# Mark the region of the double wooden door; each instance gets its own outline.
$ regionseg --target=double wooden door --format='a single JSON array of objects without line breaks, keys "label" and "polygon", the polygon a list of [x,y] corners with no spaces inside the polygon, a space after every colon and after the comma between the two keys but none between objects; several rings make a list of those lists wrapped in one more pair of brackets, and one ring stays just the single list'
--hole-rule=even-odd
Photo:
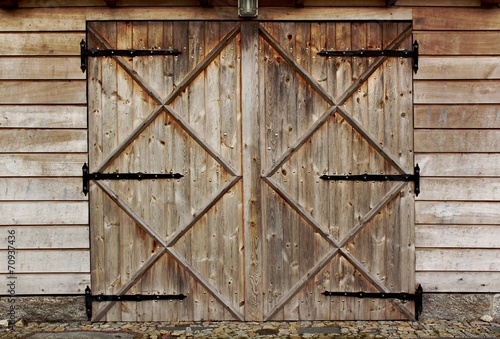
[{"label": "double wooden door", "polygon": [[409,59],[338,57],[322,57],[316,53],[323,49],[349,50],[411,48],[411,26],[407,23],[375,22],[164,22],[89,22],[87,33],[88,48],[152,50],[179,49],[180,55],[88,57],[89,172],[122,173],[180,173],[182,178],[135,180],[95,180],[90,183],[91,269],[92,295],[186,295],[184,300],[111,301],[93,303],[93,321],[212,320],[405,319],[414,317],[412,301],[405,304],[393,299],[360,299],[326,295],[322,292],[412,292],[414,288],[413,196],[411,183],[395,182],[321,181],[322,174],[412,173],[412,67]]}]

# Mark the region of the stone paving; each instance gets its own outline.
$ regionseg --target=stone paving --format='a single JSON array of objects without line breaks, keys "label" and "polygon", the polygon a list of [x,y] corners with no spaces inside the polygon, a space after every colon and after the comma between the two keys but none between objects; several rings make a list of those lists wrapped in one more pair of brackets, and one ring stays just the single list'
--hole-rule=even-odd
[{"label": "stone paving", "polygon": [[224,322],[176,323],[156,322],[136,323],[118,322],[108,323],[104,322],[100,323],[81,322],[71,323],[28,323],[18,322],[13,330],[3,327],[0,331],[0,338],[22,338],[39,339],[62,338],[83,339],[94,338],[98,339],[113,338],[129,339],[134,338],[142,339],[191,338],[307,338],[336,338],[340,339],[361,338],[483,338],[500,339],[500,323],[479,321],[462,322],[425,320],[421,322],[391,321],[352,321],[344,322],[324,321],[310,322],[306,321],[298,322],[268,322],[264,323],[248,322]]}]

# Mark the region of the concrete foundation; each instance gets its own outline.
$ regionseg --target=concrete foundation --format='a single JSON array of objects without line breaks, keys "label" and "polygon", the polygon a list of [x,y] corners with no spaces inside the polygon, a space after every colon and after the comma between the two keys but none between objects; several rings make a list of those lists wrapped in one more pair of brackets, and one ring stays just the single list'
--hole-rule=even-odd
[{"label": "concrete foundation", "polygon": [[[423,306],[423,313],[420,317],[421,320],[452,320],[461,321],[478,320],[484,316],[491,316],[496,323],[500,322],[500,294],[434,294],[424,293]],[[14,317],[16,321],[21,319],[27,322],[62,322],[85,321],[87,320],[85,309],[85,296],[71,297],[55,297],[16,297]],[[11,307],[14,303],[9,303],[9,298],[0,298],[0,320],[5,319],[12,320],[12,314]]]}]

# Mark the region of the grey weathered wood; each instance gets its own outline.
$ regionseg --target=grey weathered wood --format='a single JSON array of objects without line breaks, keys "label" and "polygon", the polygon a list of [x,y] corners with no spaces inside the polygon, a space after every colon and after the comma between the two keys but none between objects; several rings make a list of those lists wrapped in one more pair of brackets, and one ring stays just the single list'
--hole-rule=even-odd
[{"label": "grey weathered wood", "polygon": [[[23,225],[23,226],[13,228],[9,226],[0,226],[0,232],[7,234],[7,230],[15,229],[16,239],[15,248],[20,250],[23,249],[89,249],[89,243],[88,239],[89,229],[88,225],[77,225],[61,226],[57,225],[43,226],[37,226]],[[1,248],[8,248],[8,237],[0,238],[0,244]]]},{"label": "grey weathered wood", "polygon": [[469,292],[473,291],[476,293],[492,292],[494,293],[498,291],[498,287],[497,283],[500,278],[500,274],[497,272],[417,272],[416,277],[419,282],[426,291],[453,292]]},{"label": "grey weathered wood", "polygon": [[[416,228],[416,240],[415,245],[419,248],[454,248],[458,249],[475,248],[500,248],[500,244],[498,240],[500,237],[500,227],[497,225],[485,225],[481,226],[475,225],[418,225]],[[446,237],[442,236],[446,233]]]},{"label": "grey weathered wood", "polygon": [[88,223],[88,204],[84,201],[21,201],[0,202],[0,225],[65,225],[76,224],[80,225]]},{"label": "grey weathered wood", "polygon": [[476,271],[483,272],[496,272],[499,270],[500,262],[500,249],[494,249],[431,249],[425,248],[427,249],[418,249],[416,253],[417,261],[416,271],[453,271],[472,272]]},{"label": "grey weathered wood", "polygon": [[[72,249],[68,249],[61,251],[42,249],[37,249],[25,250],[19,249],[15,251],[16,257],[15,272],[20,274],[23,273],[79,273],[89,273],[90,257],[88,249],[81,250]],[[4,250],[0,250],[0,258],[8,263],[8,251],[6,246]],[[4,274],[9,273],[7,265],[0,269],[0,274]]]},{"label": "grey weathered wood", "polygon": [[[90,285],[90,277],[89,273],[56,273],[34,274],[25,273],[27,274],[16,274],[16,292],[18,295],[27,294],[46,294],[50,295],[59,294],[85,294],[85,288]],[[7,280],[8,274],[0,274],[0,279]]]},{"label": "grey weathered wood", "polygon": [[450,224],[454,225],[459,224],[484,225],[493,224],[497,224],[500,217],[500,203],[496,202],[470,202],[454,201],[450,202],[444,201],[419,201],[415,203],[416,213],[416,224],[441,224],[443,225]]}]

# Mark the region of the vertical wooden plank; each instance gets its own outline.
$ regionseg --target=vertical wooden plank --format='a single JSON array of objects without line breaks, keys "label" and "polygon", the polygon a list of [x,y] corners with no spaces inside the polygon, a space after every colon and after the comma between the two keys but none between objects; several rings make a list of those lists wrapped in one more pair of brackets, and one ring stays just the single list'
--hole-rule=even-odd
[{"label": "vertical wooden plank", "polygon": [[[108,198],[104,197],[102,206],[103,212],[103,221],[105,248],[105,268],[106,294],[113,295],[119,290],[121,284],[119,283],[120,273],[120,230],[118,218],[119,212],[115,204]],[[114,60],[110,58],[103,58],[102,63],[102,110],[102,126],[103,154],[109,155],[117,144],[117,85],[117,66]],[[117,40],[117,36],[116,23],[107,23],[102,25],[100,31],[104,31],[109,40],[108,41],[112,46],[116,46]],[[105,315],[111,319],[121,320],[121,309],[116,305]]]},{"label": "vertical wooden plank", "polygon": [[[414,160],[413,145],[413,122],[412,69],[412,62],[408,59],[398,59],[398,88],[400,91],[396,94],[398,98],[398,106],[400,109],[398,113],[400,121],[399,136],[399,142],[400,162],[409,173],[413,173],[413,164]],[[400,290],[415,293],[415,261],[415,228],[414,223],[415,217],[413,184],[409,184],[403,191],[400,197],[401,201],[400,217],[399,224],[401,228],[400,250],[400,254],[403,264],[399,271],[400,279]],[[409,37],[401,47],[407,49],[411,48],[412,41]],[[408,24],[399,24],[399,31],[402,32]],[[410,305],[408,309],[413,309]]]},{"label": "vertical wooden plank", "polygon": [[[393,58],[388,58],[381,67],[384,75],[384,142],[384,146],[390,150],[391,154],[395,155],[397,151],[399,143],[399,126],[397,99],[395,89],[397,92],[397,59]],[[395,198],[397,199],[386,206],[385,211],[386,220],[384,221],[385,227],[385,253],[379,253],[386,260],[384,282],[386,286],[392,290],[399,287],[398,278],[398,271],[403,264],[399,255],[400,247],[400,242],[399,207],[399,198]],[[382,39],[384,48],[398,36],[398,23],[386,22],[383,26]],[[392,307],[386,307],[386,318],[397,318],[401,315]]]},{"label": "vertical wooden plank", "polygon": [[[208,244],[206,270],[207,277],[213,286],[219,289],[224,296],[229,295],[226,289],[227,285],[224,282],[229,270],[222,271],[217,263],[221,262],[231,267],[230,253],[231,249],[230,244],[226,244],[226,227],[228,222],[223,219],[220,211],[224,211],[227,209],[219,202],[220,207],[209,213],[206,228],[206,239],[212,239]],[[205,100],[204,104],[205,116],[204,130],[203,134],[206,140],[217,152],[221,152],[220,133],[221,106],[220,83],[221,79],[220,70],[221,60],[230,48],[226,47],[221,56],[216,57],[212,63],[208,65],[205,71],[205,85],[204,90]],[[207,22],[205,25],[204,45],[207,53],[217,44],[220,38],[220,24],[216,22]],[[210,178],[205,184],[210,188],[207,190],[212,191],[223,184],[220,176],[216,175],[220,166],[213,161],[211,167],[207,167],[207,174]],[[221,319],[224,314],[224,309],[220,304],[213,301],[213,296],[207,306],[207,312],[209,319]],[[225,112],[230,116],[234,112]]]},{"label": "vertical wooden plank", "polygon": [[[354,182],[338,182],[339,190],[337,210],[339,214],[339,236],[341,240],[354,224],[354,207],[355,203],[354,190]],[[338,158],[333,160],[335,163],[342,164],[339,170],[342,173],[354,172],[353,155],[353,138],[355,137],[353,129],[345,120],[341,119],[337,125],[337,129],[339,140],[337,140],[341,148],[337,153]],[[343,94],[352,83],[352,58],[342,58],[337,58],[336,83],[337,97]],[[351,50],[352,39],[350,23],[336,23],[336,50]],[[346,297],[342,304],[343,307],[341,312],[340,317],[344,319],[352,319],[354,315],[352,311],[355,305],[355,300]],[[349,291],[355,288],[352,281],[348,279],[340,282],[339,287],[341,291]],[[352,101],[346,101],[343,107],[348,112],[352,112],[353,105]],[[341,259],[340,263],[346,265],[346,261]],[[345,267],[341,270],[350,270],[350,267]]]},{"label": "vertical wooden plank", "polygon": [[[163,185],[165,181],[150,180],[142,182],[142,185],[146,190],[143,195],[147,207],[144,211],[144,218],[159,235],[165,234],[164,218],[165,194]],[[153,173],[159,173],[164,172],[165,160],[166,152],[160,140],[164,138],[162,135],[165,114],[162,113],[151,123],[149,128],[148,143],[145,143],[141,150],[143,158],[146,162],[144,170]],[[164,97],[168,88],[164,85],[166,80],[165,63],[164,57],[160,56],[153,56],[147,58],[145,63],[148,74],[148,84]],[[146,272],[141,280],[141,286],[143,293],[153,294],[166,293],[162,291],[165,279],[169,279],[165,275],[165,270],[158,267],[158,263]],[[148,22],[147,27],[147,49],[157,49],[162,47],[164,26],[162,22]],[[138,312],[145,321],[157,318],[161,315],[162,311],[160,307],[161,304],[155,301],[142,302],[138,307]],[[160,249],[160,245],[155,241],[149,238],[146,238],[148,252],[148,256],[156,254]]]},{"label": "vertical wooden plank", "polygon": [[[170,232],[172,233],[180,227],[185,226],[188,222],[192,214],[191,203],[191,188],[193,177],[190,167],[190,149],[189,138],[186,132],[180,129],[176,124],[172,124],[176,132],[175,137],[172,142],[175,151],[173,163],[179,166],[185,176],[182,180],[182,184],[176,186],[175,197],[175,209],[178,217],[173,221]],[[190,65],[190,55],[188,50],[189,44],[189,26],[188,22],[175,22],[173,29],[173,46],[183,53],[174,59],[173,80],[173,84],[179,84],[187,73]],[[189,285],[190,291],[186,290],[190,297],[190,301],[182,304],[183,307],[179,308],[178,317],[179,320],[186,320],[193,319],[195,299],[198,297],[195,284]],[[188,95],[186,95],[187,90],[179,96],[173,104],[174,107],[187,121],[188,117]],[[171,264],[167,273],[170,276],[178,276],[180,268],[178,265]],[[189,244],[189,235],[185,243]],[[187,249],[183,248],[183,252]],[[173,258],[169,257],[170,261]]]},{"label": "vertical wooden plank", "polygon": [[[380,66],[371,76],[367,82],[367,116],[364,121],[366,122],[365,128],[378,140],[383,142],[385,121],[384,118],[384,89],[383,84],[384,78],[384,74]],[[365,253],[371,253],[366,258],[367,267],[376,274],[384,271],[385,263],[385,259],[383,255],[376,255],[384,252],[385,227],[383,227],[385,214],[381,214],[377,219],[366,226],[368,235],[369,243],[363,244],[367,248]],[[382,32],[382,23],[368,23],[367,40],[367,49],[383,49]],[[382,172],[386,173],[387,168],[384,168],[384,160],[379,154],[366,144],[369,149],[367,156],[368,164],[367,169],[368,173],[378,173]],[[370,206],[375,206],[380,198],[380,191],[386,190],[388,186],[386,183],[369,183],[371,194],[367,200]],[[365,312],[368,319],[383,319],[385,310],[381,306],[381,302],[376,302],[370,304],[370,309]],[[369,63],[374,62],[374,58],[368,58]]]},{"label": "vertical wooden plank", "polygon": [[258,63],[259,53],[258,48],[259,30],[257,22],[243,22],[241,28],[241,35],[246,38],[241,41],[241,58],[242,62],[241,71],[241,79],[246,79],[241,83],[242,132],[243,198],[243,203],[245,207],[243,216],[245,240],[245,275],[246,279],[245,288],[245,320],[261,321],[263,317],[262,299],[263,294],[262,277],[263,264],[262,259],[262,227],[260,214],[261,206],[260,198],[261,194],[260,189],[261,181],[260,177],[259,144],[260,137],[259,122],[259,87],[258,76],[259,72]]},{"label": "vertical wooden plank", "polygon": [[[191,206],[201,206],[210,196],[207,185],[208,181],[206,178],[208,157],[206,152],[202,149],[194,144],[194,139],[189,142],[193,144],[190,148],[190,166],[192,178],[191,187]],[[191,127],[198,131],[203,131],[203,126],[206,122],[205,101],[205,87],[206,75],[204,71],[192,82],[188,88],[189,97],[188,108],[189,116],[188,120]],[[188,53],[190,69],[193,69],[203,57],[205,53],[205,23],[192,21],[188,23],[189,29],[189,40]],[[191,231],[184,235],[185,243],[190,248],[186,248],[186,255],[197,268],[199,272],[202,276],[207,277],[207,262],[201,258],[196,257],[197,249],[205,246],[205,240],[201,237],[193,236]],[[198,283],[196,292],[199,301],[194,308],[194,319],[202,319],[204,314],[208,313],[208,306],[210,301],[209,296]],[[207,232],[207,217],[202,217],[195,226],[195,232]]]},{"label": "vertical wooden plank", "polygon": [[[94,94],[90,99],[88,104],[89,136],[89,170],[91,171],[100,164],[103,158],[102,149],[102,85],[101,77],[102,59],[89,58],[88,63],[88,92]],[[104,264],[106,259],[104,256],[105,249],[103,224],[102,193],[95,185],[90,184],[89,200],[90,216],[90,237],[91,259],[91,282],[92,294],[106,293],[104,281]],[[99,303],[93,303],[93,313],[95,313],[99,307]],[[92,39],[87,38],[90,47],[92,43]]]}]

